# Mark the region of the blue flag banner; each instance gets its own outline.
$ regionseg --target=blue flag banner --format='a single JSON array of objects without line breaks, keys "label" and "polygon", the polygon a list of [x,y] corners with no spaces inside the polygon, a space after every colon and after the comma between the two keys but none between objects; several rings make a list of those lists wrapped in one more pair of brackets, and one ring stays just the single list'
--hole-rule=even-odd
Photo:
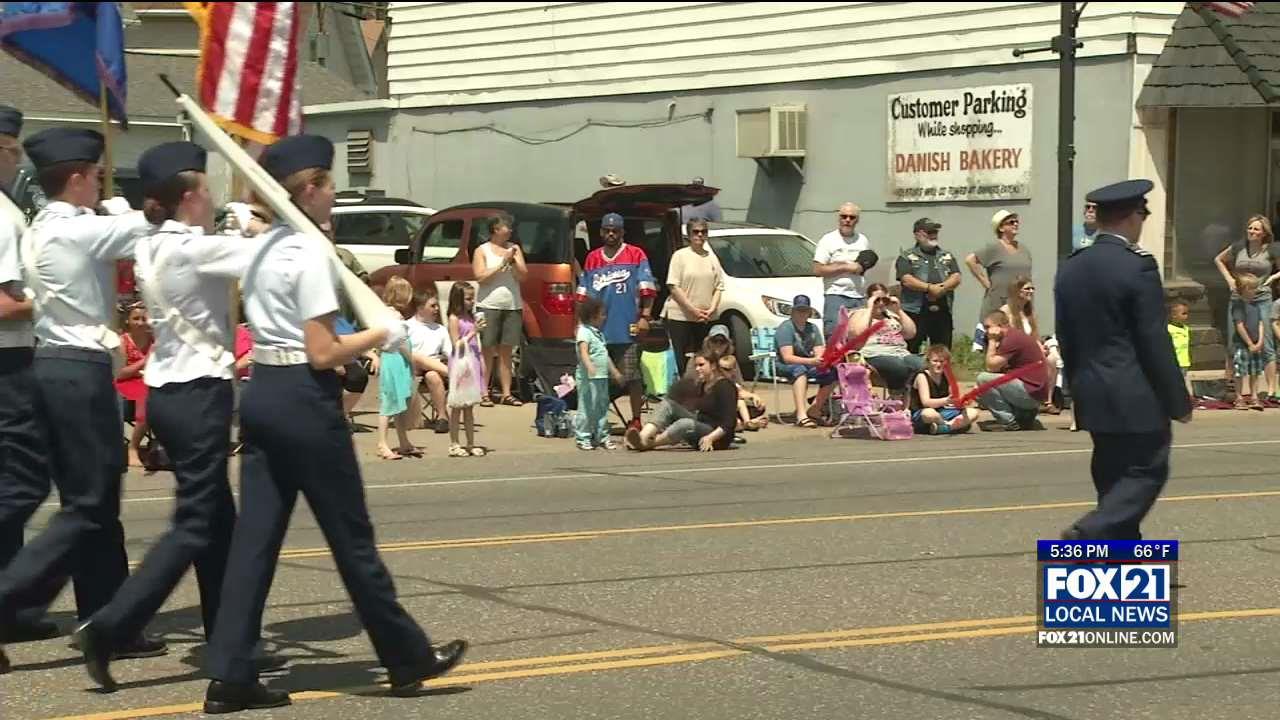
[{"label": "blue flag banner", "polygon": [[124,32],[118,4],[114,2],[0,2],[0,45],[18,59],[52,78],[97,108],[101,88],[106,87],[109,115],[127,128],[126,104],[127,78],[124,55]]}]

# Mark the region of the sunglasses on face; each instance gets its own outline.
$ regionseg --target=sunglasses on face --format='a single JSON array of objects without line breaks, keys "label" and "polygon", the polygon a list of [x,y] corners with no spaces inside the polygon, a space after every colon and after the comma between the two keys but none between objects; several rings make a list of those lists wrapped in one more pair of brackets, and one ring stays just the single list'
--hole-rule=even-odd
[{"label": "sunglasses on face", "polygon": [[839,214],[839,218],[843,220],[858,220],[858,215]]},{"label": "sunglasses on face", "polygon": [[1022,292],[1035,292],[1035,287],[1031,286],[1027,286],[1022,288]]}]

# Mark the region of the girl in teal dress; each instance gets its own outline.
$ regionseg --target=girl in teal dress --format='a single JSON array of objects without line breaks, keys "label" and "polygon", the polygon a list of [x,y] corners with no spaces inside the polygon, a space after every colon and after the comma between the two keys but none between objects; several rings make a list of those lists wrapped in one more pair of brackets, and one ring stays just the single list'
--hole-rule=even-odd
[{"label": "girl in teal dress", "polygon": [[[407,433],[410,422],[409,411],[413,380],[411,369],[406,356],[407,344],[382,354],[378,373],[379,383],[380,407],[378,426],[378,455],[384,460],[398,460],[406,456],[421,457],[422,452],[411,443]],[[388,281],[383,293],[384,302],[406,319],[415,315],[416,309],[413,305],[413,288],[407,280],[398,276],[393,276]],[[387,443],[387,432],[393,418],[399,442],[398,450],[392,450]]]}]

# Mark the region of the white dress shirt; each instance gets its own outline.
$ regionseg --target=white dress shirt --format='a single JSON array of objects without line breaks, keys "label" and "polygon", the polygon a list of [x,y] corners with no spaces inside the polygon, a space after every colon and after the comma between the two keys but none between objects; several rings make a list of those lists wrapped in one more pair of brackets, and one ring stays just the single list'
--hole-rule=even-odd
[{"label": "white dress shirt", "polygon": [[[113,327],[116,297],[116,261],[133,257],[135,242],[154,230],[141,213],[136,211],[114,216],[100,216],[62,201],[55,201],[46,206],[34,219],[23,240],[27,286],[34,291],[35,335],[40,345],[111,352],[119,346],[119,338]],[[26,247],[31,247],[31,257],[26,257]]]},{"label": "white dress shirt", "polygon": [[316,240],[296,231],[288,225],[276,224],[259,237],[264,245],[260,255],[244,275],[242,287],[246,317],[252,330],[255,352],[262,348],[292,351],[305,351],[303,326],[306,321],[336,313],[338,309],[337,279],[331,259]]},{"label": "white dress shirt", "polygon": [[[158,288],[142,287],[155,335],[145,375],[147,387],[160,387],[172,383],[184,383],[205,377],[232,380],[234,364],[234,331],[229,327],[230,281],[242,276],[263,244],[258,239],[216,235],[206,236],[201,228],[170,220],[162,225],[157,233],[138,241],[136,251],[141,269],[144,257],[152,264],[161,263],[154,271],[158,282]],[[185,340],[175,328],[169,312],[175,312],[203,339],[203,349]],[[163,296],[164,308],[152,302],[155,290]],[[208,348],[220,349],[224,358],[217,357]],[[139,273],[138,282],[144,286],[147,280]]]},{"label": "white dress shirt", "polygon": [[[5,212],[0,214],[0,291],[17,298],[23,297],[24,284],[19,251],[19,245],[25,229],[25,223],[20,223],[15,214]],[[35,345],[31,319],[0,319],[0,349],[19,348],[30,348]]]}]

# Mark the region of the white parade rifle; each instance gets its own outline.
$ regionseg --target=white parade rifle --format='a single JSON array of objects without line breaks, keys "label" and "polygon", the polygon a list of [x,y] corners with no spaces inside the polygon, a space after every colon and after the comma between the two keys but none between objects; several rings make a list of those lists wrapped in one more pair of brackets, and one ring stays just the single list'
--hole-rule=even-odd
[{"label": "white parade rifle", "polygon": [[315,250],[328,256],[357,317],[365,327],[377,327],[386,325],[388,315],[394,312],[361,280],[345,266],[337,256],[333,243],[323,234],[312,220],[295,205],[287,191],[263,168],[246,153],[226,132],[222,130],[194,100],[177,89],[164,74],[160,74],[161,81],[174,93],[177,103],[196,127],[235,170],[241,173],[257,196],[269,205],[276,216],[315,241]]}]

